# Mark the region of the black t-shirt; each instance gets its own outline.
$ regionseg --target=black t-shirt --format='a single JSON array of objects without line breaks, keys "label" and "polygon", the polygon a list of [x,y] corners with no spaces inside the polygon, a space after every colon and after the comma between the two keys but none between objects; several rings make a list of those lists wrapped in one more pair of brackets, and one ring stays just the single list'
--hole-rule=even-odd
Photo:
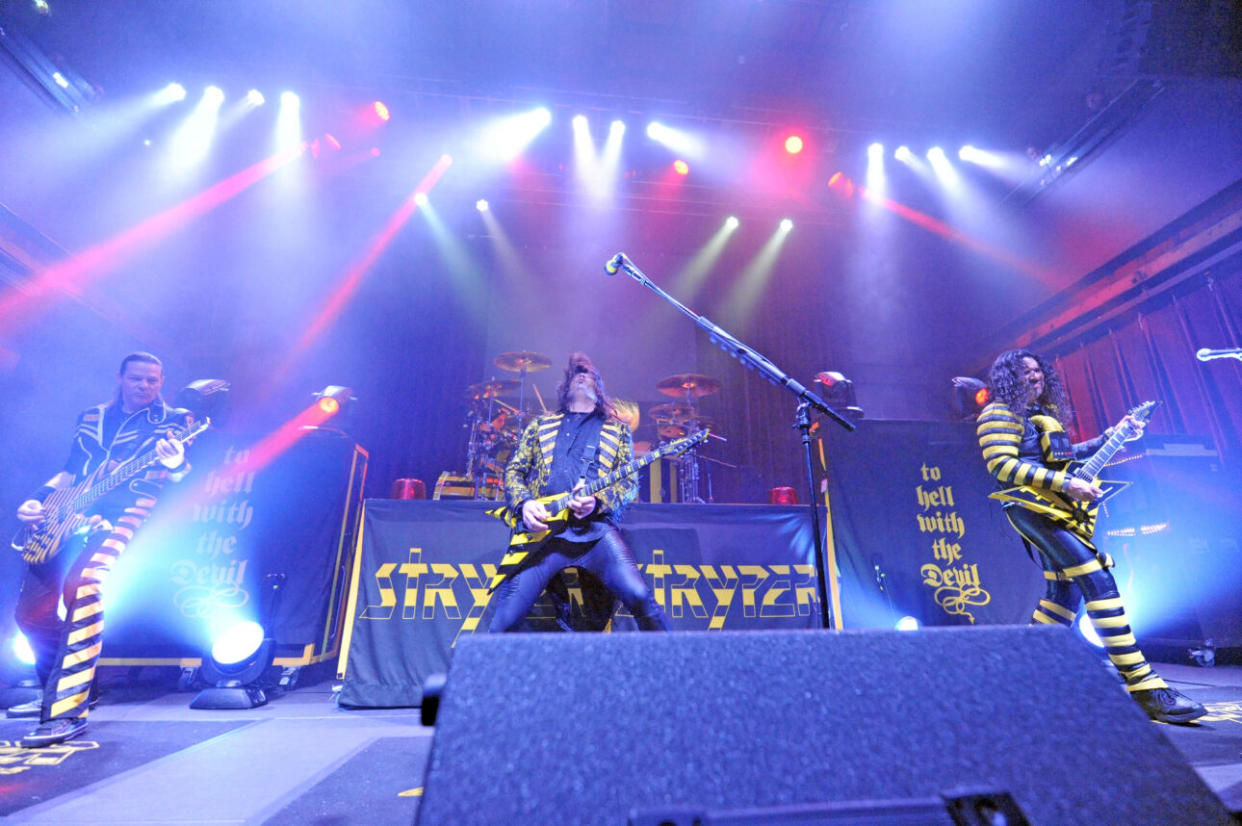
[{"label": "black t-shirt", "polygon": [[[582,412],[566,412],[557,435],[546,493],[555,494],[571,491],[581,478],[593,479],[597,473],[599,437],[604,423],[604,416],[598,411]],[[584,521],[572,517],[566,530],[561,534],[561,538],[576,542],[594,541],[604,535],[611,525],[593,515]]]}]

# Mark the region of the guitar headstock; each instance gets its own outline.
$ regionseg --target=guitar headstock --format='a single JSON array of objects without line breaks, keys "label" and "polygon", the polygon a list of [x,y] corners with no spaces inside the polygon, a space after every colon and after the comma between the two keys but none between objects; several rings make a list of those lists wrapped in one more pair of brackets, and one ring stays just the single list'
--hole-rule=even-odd
[{"label": "guitar headstock", "polygon": [[1149,420],[1155,409],[1161,402],[1157,400],[1150,400],[1142,403],[1131,409],[1127,414],[1145,423]]},{"label": "guitar headstock", "polygon": [[706,440],[710,434],[709,428],[705,428],[662,446],[659,450],[661,456],[675,455],[685,451]]}]

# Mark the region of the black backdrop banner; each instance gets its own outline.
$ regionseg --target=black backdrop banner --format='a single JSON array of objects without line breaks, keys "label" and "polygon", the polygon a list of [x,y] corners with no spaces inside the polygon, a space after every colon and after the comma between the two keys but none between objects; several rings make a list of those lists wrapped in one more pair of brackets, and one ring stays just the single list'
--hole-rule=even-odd
[{"label": "black backdrop banner", "polygon": [[[421,700],[421,684],[428,675],[446,670],[454,643],[462,634],[485,633],[490,617],[487,585],[506,546],[509,531],[483,512],[495,503],[480,502],[367,500],[349,607],[352,629],[339,665],[342,705],[357,707],[416,706]],[[633,505],[621,529],[645,578],[651,583],[675,630],[798,629],[818,627],[820,614],[809,520],[805,508],[755,505]],[[558,619],[572,628],[590,627],[596,590],[572,574],[562,582],[563,607],[546,595],[527,618],[533,630],[558,629]],[[619,604],[610,618],[613,630],[633,630],[633,620]]]},{"label": "black backdrop banner", "polygon": [[[150,664],[197,658],[210,646],[214,630],[236,620],[251,619],[265,623],[285,664],[301,664],[335,655],[368,455],[351,439],[338,432],[324,429],[308,432],[286,450],[258,468],[249,462],[256,440],[208,430],[192,450],[193,471],[181,484],[168,485],[159,505],[114,568],[107,589],[108,630],[103,644],[103,665]],[[284,586],[270,616],[265,616],[259,595],[265,574],[285,574]]]},{"label": "black backdrop banner", "polygon": [[998,487],[982,462],[973,423],[905,421],[862,421],[854,433],[838,433],[830,428],[825,435],[828,488],[835,548],[841,586],[841,628],[892,628],[902,616],[912,616],[924,625],[977,625],[1026,623],[1043,588],[1042,571],[1026,555],[1020,539],[1010,526],[999,503],[986,497]]}]

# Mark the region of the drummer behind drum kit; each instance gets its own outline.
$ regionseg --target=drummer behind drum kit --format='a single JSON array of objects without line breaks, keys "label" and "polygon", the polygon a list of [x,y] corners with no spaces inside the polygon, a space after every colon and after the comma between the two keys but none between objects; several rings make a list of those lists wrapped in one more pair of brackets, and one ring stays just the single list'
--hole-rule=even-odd
[{"label": "drummer behind drum kit", "polygon": [[[504,352],[493,360],[500,370],[519,374],[517,379],[495,379],[472,385],[465,390],[468,407],[466,425],[469,429],[465,475],[443,472],[436,485],[433,498],[468,498],[499,501],[503,499],[503,473],[527,422],[534,414],[527,412],[527,375],[551,367],[548,356],[528,351]],[[720,382],[707,376],[681,373],[661,380],[656,385],[661,394],[676,397],[678,401],[653,407],[649,410],[660,445],[673,441],[703,428],[715,428],[715,421],[699,414],[694,400],[719,391]],[[707,475],[707,501],[699,495],[701,457],[693,447],[674,459],[665,459],[676,466],[679,501],[690,503],[712,501],[710,475]],[[636,432],[639,427],[640,415],[637,403],[613,398],[617,416]],[[653,448],[652,440],[635,440],[635,453],[641,456]],[[547,412],[547,408],[536,386],[529,387],[542,411]],[[516,404],[503,400],[515,396]],[[725,440],[713,432],[713,439]]]}]

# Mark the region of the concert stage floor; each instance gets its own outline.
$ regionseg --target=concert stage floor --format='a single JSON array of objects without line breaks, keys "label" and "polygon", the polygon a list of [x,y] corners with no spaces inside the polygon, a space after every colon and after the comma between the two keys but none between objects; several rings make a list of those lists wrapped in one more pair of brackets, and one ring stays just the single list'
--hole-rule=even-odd
[{"label": "concert stage floor", "polygon": [[[331,681],[299,688],[263,707],[248,711],[198,711],[187,708],[192,695],[152,685],[110,688],[93,714],[87,738],[71,742],[75,747],[54,765],[28,765],[29,752],[0,749],[0,810],[11,822],[70,824],[330,823],[335,824],[412,823],[418,806],[433,730],[420,725],[417,709],[343,710],[334,705]],[[1242,666],[1199,667],[1162,664],[1158,670],[1180,690],[1209,705],[1210,715],[1196,726],[1158,726],[1232,812],[1242,810]],[[0,719],[0,740],[15,740],[31,726],[26,721]]]}]

